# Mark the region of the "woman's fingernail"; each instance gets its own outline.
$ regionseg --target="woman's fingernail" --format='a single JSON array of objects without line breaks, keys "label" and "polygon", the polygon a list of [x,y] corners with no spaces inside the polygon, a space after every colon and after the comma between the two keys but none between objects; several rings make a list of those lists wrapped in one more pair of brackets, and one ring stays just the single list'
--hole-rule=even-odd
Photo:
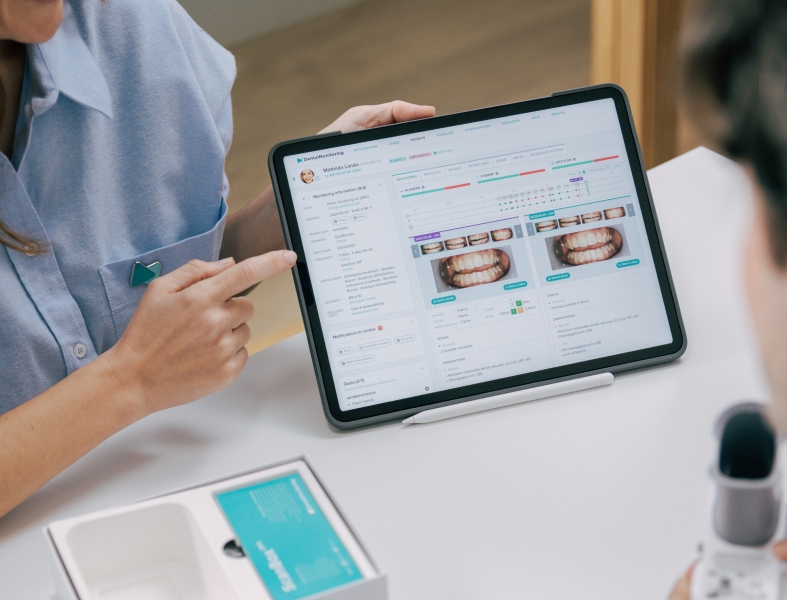
[{"label": "woman's fingernail", "polygon": [[297,259],[297,255],[295,252],[291,251],[288,250],[283,253],[284,258],[287,263],[291,266],[295,264]]},{"label": "woman's fingernail", "polygon": [[221,265],[228,264],[234,262],[234,258],[232,257],[228,257],[217,261],[217,264]]}]

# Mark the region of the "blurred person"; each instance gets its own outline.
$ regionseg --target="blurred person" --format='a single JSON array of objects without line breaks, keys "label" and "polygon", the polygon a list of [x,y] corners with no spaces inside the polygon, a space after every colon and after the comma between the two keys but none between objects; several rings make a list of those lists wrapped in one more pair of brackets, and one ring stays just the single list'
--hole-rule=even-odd
[{"label": "blurred person", "polygon": [[306,169],[301,172],[301,173],[300,177],[303,182],[307,184],[313,183],[314,179],[314,173],[311,169]]},{"label": "blurred person", "polygon": [[[781,434],[787,433],[787,338],[787,94],[787,3],[783,0],[704,0],[696,5],[696,11],[688,25],[684,51],[686,97],[689,110],[705,133],[719,149],[742,165],[752,180],[755,190],[755,213],[748,235],[745,251],[746,288],[761,357],[769,383],[772,402],[770,407],[771,421]],[[677,582],[670,600],[689,600],[692,568]],[[787,541],[775,544],[774,551],[777,557],[787,561]]]},{"label": "blurred person", "polygon": [[[59,472],[117,431],[156,411],[190,402],[231,383],[245,366],[253,305],[240,294],[265,279],[293,267],[295,254],[286,250],[271,187],[235,214],[227,215],[224,162],[232,136],[231,88],[236,74],[233,56],[200,29],[174,0],[0,0],[0,517]],[[434,108],[398,102],[352,108],[323,131],[351,131],[434,115]]]}]

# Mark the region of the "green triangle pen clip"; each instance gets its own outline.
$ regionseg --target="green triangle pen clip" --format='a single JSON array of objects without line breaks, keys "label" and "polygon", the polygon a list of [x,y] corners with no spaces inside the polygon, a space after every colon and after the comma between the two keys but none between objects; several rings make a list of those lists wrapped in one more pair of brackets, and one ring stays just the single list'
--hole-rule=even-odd
[{"label": "green triangle pen clip", "polygon": [[136,287],[142,284],[148,284],[158,277],[161,272],[161,263],[156,261],[146,266],[137,260],[132,267],[130,282],[131,288]]}]

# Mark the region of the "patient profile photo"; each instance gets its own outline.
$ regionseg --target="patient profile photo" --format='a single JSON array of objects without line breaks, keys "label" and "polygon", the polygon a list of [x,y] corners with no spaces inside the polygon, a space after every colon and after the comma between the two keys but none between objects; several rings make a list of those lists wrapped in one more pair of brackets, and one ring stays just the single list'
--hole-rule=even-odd
[{"label": "patient profile photo", "polygon": [[314,179],[314,172],[309,169],[305,169],[300,173],[300,178],[304,183],[309,184],[313,183]]}]

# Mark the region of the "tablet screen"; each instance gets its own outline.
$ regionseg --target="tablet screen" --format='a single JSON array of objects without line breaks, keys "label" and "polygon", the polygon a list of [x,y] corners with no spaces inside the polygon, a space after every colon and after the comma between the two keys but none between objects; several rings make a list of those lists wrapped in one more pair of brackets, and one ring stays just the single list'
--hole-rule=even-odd
[{"label": "tablet screen", "polygon": [[672,343],[673,339],[614,100],[604,99],[286,156],[284,164],[325,345],[340,410],[346,411]]}]

